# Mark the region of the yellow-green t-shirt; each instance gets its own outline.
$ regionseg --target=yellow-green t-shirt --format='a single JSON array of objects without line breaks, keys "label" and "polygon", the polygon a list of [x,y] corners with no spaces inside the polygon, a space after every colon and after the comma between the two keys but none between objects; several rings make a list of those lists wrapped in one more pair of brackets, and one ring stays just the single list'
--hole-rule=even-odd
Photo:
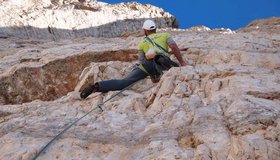
[{"label": "yellow-green t-shirt", "polygon": [[[150,38],[156,43],[162,47],[166,50],[168,51],[169,48],[168,47],[167,40],[172,36],[168,33],[155,33],[148,36]],[[157,53],[167,54],[165,52],[161,50],[157,47],[153,45],[150,41],[145,38],[139,43],[138,48],[138,50],[142,51],[146,54],[148,50],[152,48],[156,48],[157,49]],[[167,55],[170,56],[170,55],[171,54]]]}]

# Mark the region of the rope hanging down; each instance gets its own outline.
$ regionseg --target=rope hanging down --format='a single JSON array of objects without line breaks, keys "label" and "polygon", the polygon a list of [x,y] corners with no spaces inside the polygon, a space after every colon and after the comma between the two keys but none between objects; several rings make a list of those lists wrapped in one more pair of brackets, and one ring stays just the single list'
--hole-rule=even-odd
[{"label": "rope hanging down", "polygon": [[42,147],[39,151],[34,157],[33,159],[32,157],[32,160],[36,160],[40,155],[43,152],[56,140],[62,135],[69,129],[79,121],[95,110],[97,109],[101,109],[99,110],[103,111],[102,107],[104,104],[112,99],[123,92],[124,91],[128,89],[138,82],[141,80],[139,80],[126,87],[121,90],[113,95],[108,99],[102,103],[100,104],[99,104],[88,112],[73,122],[68,125],[67,127],[58,134],[50,141],[43,147]]}]

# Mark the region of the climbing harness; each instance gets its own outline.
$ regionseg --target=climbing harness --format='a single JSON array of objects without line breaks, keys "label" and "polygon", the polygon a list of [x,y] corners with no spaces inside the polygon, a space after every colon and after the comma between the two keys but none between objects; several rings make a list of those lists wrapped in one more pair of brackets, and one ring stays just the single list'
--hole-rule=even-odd
[{"label": "climbing harness", "polygon": [[71,123],[63,130],[58,134],[50,141],[43,147],[39,150],[39,151],[34,157],[33,159],[32,157],[32,160],[36,160],[40,155],[43,152],[56,140],[62,135],[69,129],[79,121],[95,110],[98,109],[99,109],[103,112],[104,111],[102,107],[103,105],[109,101],[123,92],[131,87],[135,84],[139,82],[140,81],[142,80],[139,80],[135,82],[124,88],[118,92],[113,95],[105,101],[102,103],[96,105],[96,107],[95,107],[85,114],[73,122]]}]

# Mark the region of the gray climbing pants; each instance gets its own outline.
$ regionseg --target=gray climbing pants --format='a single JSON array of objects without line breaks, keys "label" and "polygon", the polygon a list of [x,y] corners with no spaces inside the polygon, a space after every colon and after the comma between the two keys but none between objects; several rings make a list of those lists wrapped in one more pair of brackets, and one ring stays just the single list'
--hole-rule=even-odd
[{"label": "gray climbing pants", "polygon": [[147,73],[146,73],[138,67],[134,68],[130,74],[125,78],[120,80],[107,80],[98,82],[99,86],[99,92],[104,92],[120,90],[139,80],[146,78],[148,76],[155,77],[159,77],[163,74],[162,71],[167,70],[168,70],[172,67],[178,67],[179,65],[171,60],[169,59],[171,58],[161,55],[157,55],[153,60],[149,60],[145,59],[142,63],[141,65],[143,66]]},{"label": "gray climbing pants", "polygon": [[132,71],[126,78],[118,80],[107,80],[98,82],[99,86],[99,91],[101,92],[105,92],[112,91],[121,90],[126,87],[130,85],[139,80],[146,78],[148,76],[145,72],[138,68],[136,68],[132,70]]}]

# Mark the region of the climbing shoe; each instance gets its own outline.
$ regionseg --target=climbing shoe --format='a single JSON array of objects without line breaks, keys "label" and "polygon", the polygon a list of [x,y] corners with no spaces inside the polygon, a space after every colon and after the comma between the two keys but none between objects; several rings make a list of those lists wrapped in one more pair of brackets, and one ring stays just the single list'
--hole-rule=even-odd
[{"label": "climbing shoe", "polygon": [[155,75],[157,76],[150,76],[152,82],[154,83],[158,83],[160,80],[160,75]]},{"label": "climbing shoe", "polygon": [[93,84],[95,85],[90,85],[81,91],[83,92],[80,93],[80,97],[83,99],[87,98],[91,93],[96,92],[99,90],[99,86],[98,83]]}]

